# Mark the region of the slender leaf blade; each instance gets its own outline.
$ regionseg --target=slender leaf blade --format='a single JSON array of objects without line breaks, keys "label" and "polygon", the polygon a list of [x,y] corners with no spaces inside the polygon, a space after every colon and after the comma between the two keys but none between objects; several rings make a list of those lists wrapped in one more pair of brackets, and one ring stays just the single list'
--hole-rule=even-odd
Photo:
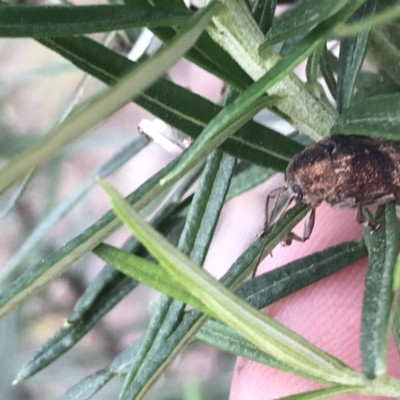
[{"label": "slender leaf blade", "polygon": [[393,322],[392,328],[392,332],[397,350],[399,357],[400,355],[400,303],[398,300],[395,306]]},{"label": "slender leaf blade", "polygon": [[208,309],[175,280],[165,269],[156,264],[135,255],[106,244],[101,244],[92,251],[102,260],[120,272],[165,294],[184,303],[188,303],[192,305],[197,309],[208,314],[213,313]]},{"label": "slender leaf blade", "polygon": [[389,318],[394,296],[393,283],[394,268],[397,259],[399,242],[399,234],[397,226],[397,220],[394,203],[390,203],[379,208],[377,213],[376,220],[379,225],[378,230],[372,234],[366,233],[369,237],[369,257],[363,297],[361,326],[360,345],[363,375],[368,379],[373,379],[385,372],[386,368],[386,349],[390,326]]},{"label": "slender leaf blade", "polygon": [[334,99],[336,99],[337,93],[337,83],[334,74],[331,61],[332,55],[328,50],[326,44],[325,44],[322,50],[321,56],[319,61],[319,65],[321,73],[326,83],[330,93]]},{"label": "slender leaf blade", "polygon": [[336,133],[355,134],[377,136],[394,140],[399,140],[400,122],[400,93],[388,94],[370,97],[355,104],[345,110],[338,118],[331,130],[331,133]]},{"label": "slender leaf blade", "polygon": [[360,385],[358,386],[332,386],[328,388],[318,389],[313,391],[309,391],[289,396],[281,397],[280,400],[317,400],[331,398],[335,396],[338,396],[347,394],[358,393],[364,389],[364,387]]},{"label": "slender leaf blade", "polygon": [[140,339],[133,343],[116,356],[112,362],[106,367],[90,375],[67,390],[63,395],[58,398],[58,400],[88,400],[106,385],[113,378],[126,374],[126,370],[131,363],[133,358],[136,354],[141,343]]},{"label": "slender leaf blade", "polygon": [[186,9],[174,10],[163,8],[112,5],[64,6],[35,6],[26,5],[22,6],[7,6],[0,7],[0,37],[10,37],[14,38],[23,37],[51,37],[65,35],[78,35],[90,33],[102,32],[139,27],[153,28],[163,26],[168,26],[185,23],[193,13]]},{"label": "slender leaf blade", "polygon": [[367,255],[367,250],[363,242],[345,242],[321,251],[294,261],[274,270],[258,276],[250,280],[243,283],[236,291],[239,296],[246,299],[250,304],[259,309],[267,306],[277,300],[327,276],[345,267]]},{"label": "slender leaf blade", "polygon": [[298,34],[306,32],[311,28],[327,18],[341,8],[346,3],[342,0],[327,0],[323,1],[315,0],[308,0],[306,1],[298,2],[289,10],[282,15],[272,26],[266,35],[265,46],[271,46],[288,38],[291,38]]},{"label": "slender leaf blade", "polygon": [[393,6],[389,6],[380,12],[370,16],[360,21],[349,24],[342,24],[335,28],[335,33],[345,36],[346,35],[352,35],[356,34],[361,31],[366,30],[378,25],[386,23],[399,17],[400,15],[400,5],[396,4],[391,5]]},{"label": "slender leaf blade", "polygon": [[[342,39],[340,43],[339,64],[337,84],[337,95],[336,99],[337,103],[337,108],[340,114],[345,109],[349,107],[354,89],[357,77],[363,63],[367,48],[369,33],[368,29],[357,34],[356,36]],[[364,19],[375,12],[377,0],[367,0],[350,18],[351,21],[356,21]]]},{"label": "slender leaf blade", "polygon": [[261,31],[265,34],[269,31],[272,25],[276,7],[277,0],[256,0],[253,7],[252,12],[254,18]]}]

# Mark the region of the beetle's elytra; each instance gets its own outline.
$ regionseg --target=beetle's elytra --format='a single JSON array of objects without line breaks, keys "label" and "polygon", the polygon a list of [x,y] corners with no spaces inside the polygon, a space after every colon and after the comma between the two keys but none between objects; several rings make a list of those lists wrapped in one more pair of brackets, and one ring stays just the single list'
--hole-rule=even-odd
[{"label": "beetle's elytra", "polygon": [[306,217],[303,238],[291,233],[286,242],[290,244],[293,239],[303,241],[307,240],[310,236],[313,228],[315,216],[315,208],[324,201],[336,208],[356,208],[356,218],[359,223],[365,223],[372,229],[376,228],[372,223],[364,221],[362,210],[363,206],[386,204],[391,201],[396,201],[400,205],[400,147],[395,143],[389,140],[366,136],[337,134],[323,139],[315,144],[308,147],[291,159],[285,173],[285,187],[277,188],[268,195],[266,202],[266,227],[270,222],[268,210],[270,201],[282,197],[288,197],[288,205],[293,201],[310,205],[312,208]]}]

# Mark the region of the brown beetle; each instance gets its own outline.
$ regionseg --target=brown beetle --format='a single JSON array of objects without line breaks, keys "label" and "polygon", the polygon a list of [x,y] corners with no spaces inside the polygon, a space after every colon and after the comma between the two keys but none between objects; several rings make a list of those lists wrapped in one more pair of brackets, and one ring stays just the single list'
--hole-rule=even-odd
[{"label": "brown beetle", "polygon": [[[378,228],[369,221],[365,221],[361,208],[365,206],[386,204],[391,201],[396,201],[400,205],[400,149],[395,142],[379,138],[357,135],[348,135],[338,134],[326,138],[307,148],[292,158],[286,170],[285,177],[285,187],[281,187],[274,190],[267,196],[265,228],[270,225],[277,201],[282,197],[288,197],[286,208],[293,202],[308,204],[312,207],[305,219],[304,231],[302,238],[291,232],[285,243],[290,244],[292,240],[305,241],[310,237],[313,229],[315,217],[315,208],[325,201],[335,208],[356,208],[356,219],[359,224],[363,223],[373,230]],[[270,202],[275,199],[271,217],[269,215]]]}]

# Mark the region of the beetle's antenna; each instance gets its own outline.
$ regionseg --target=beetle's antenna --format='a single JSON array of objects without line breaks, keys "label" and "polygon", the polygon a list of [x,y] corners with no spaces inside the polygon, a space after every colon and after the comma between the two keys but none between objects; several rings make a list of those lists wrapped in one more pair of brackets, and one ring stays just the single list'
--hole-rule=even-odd
[{"label": "beetle's antenna", "polygon": [[[287,199],[286,203],[281,211],[280,210],[276,216],[276,218],[274,214],[276,213],[279,200],[287,193],[287,187],[280,187],[275,189],[267,196],[265,206],[265,217],[262,232],[265,232],[270,225],[281,215],[286,211],[294,199],[293,197]],[[252,278],[254,278],[261,260],[263,252],[268,242],[268,238],[269,238],[273,231],[273,229],[267,236],[261,250],[256,263],[252,274]],[[269,213],[270,207],[270,200],[274,199],[273,205],[271,209],[271,213]]]}]

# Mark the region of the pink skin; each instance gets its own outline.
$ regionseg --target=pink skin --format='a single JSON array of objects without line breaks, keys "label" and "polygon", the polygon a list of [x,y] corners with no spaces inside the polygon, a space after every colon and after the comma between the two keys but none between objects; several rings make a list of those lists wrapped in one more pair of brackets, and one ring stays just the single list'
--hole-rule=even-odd
[{"label": "pink skin", "polygon": [[[264,310],[269,315],[301,335],[314,344],[356,369],[360,369],[359,341],[360,315],[364,279],[367,260],[363,259],[324,279],[278,301]],[[278,246],[273,253],[273,257],[267,257],[259,268],[259,273],[276,268],[291,261],[345,240],[358,239],[361,235],[360,226],[356,223],[354,209],[335,210],[323,203],[317,210],[315,227],[309,240],[304,243],[293,242],[289,247]],[[230,400],[265,400],[277,398],[323,387],[319,384],[239,357],[236,363],[231,387]],[[400,359],[391,336],[388,351],[388,375],[400,378]],[[365,396],[351,394],[338,397],[342,400],[366,399]],[[295,230],[299,235],[302,231],[302,223]],[[372,399],[388,399],[388,397],[368,397]]]}]

